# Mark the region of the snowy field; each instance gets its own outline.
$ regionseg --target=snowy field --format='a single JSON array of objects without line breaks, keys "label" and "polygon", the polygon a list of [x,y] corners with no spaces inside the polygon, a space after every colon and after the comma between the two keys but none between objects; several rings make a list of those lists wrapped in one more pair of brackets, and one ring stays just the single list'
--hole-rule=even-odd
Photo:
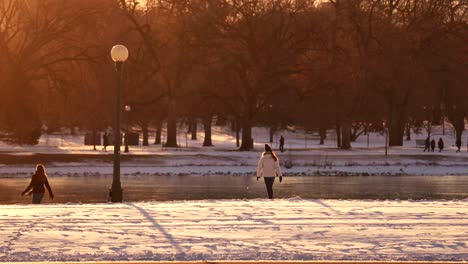
[{"label": "snowy field", "polygon": [[32,205],[0,205],[0,261],[77,261],[120,260],[342,260],[442,260],[457,261],[468,260],[468,200],[452,201],[305,200],[300,198],[279,200],[216,200],[151,203]]},{"label": "snowy field", "polygon": [[[336,148],[335,136],[330,132],[324,145],[319,145],[317,136],[298,131],[282,131],[275,133],[273,147],[277,149],[279,136],[283,135],[286,139],[285,152],[279,154],[284,173],[290,175],[468,175],[466,142],[464,137],[462,152],[455,152],[453,131],[448,128],[443,136],[439,128],[435,128],[433,132],[435,140],[442,136],[446,146],[443,152],[422,152],[422,148],[416,148],[415,139],[425,139],[425,134],[413,135],[412,141],[404,141],[404,147],[392,147],[388,149],[388,157],[385,156],[385,137],[378,133],[359,137],[357,141],[352,143],[353,150],[340,150]],[[203,133],[198,132],[198,140],[191,140],[186,133],[180,133],[178,139],[180,148],[164,148],[160,145],[141,146],[130,146],[130,153],[122,153],[122,175],[253,175],[264,144],[269,142],[268,130],[264,128],[253,128],[253,135],[255,143],[255,151],[243,152],[236,151],[235,138],[232,132],[223,127],[213,127],[213,147],[202,147]],[[0,177],[28,177],[34,169],[34,163],[45,163],[49,176],[98,175],[112,175],[112,160],[113,146],[108,147],[108,152],[102,151],[99,145],[95,151],[92,146],[83,146],[84,135],[44,135],[37,146],[12,146],[0,143],[0,158],[8,157],[9,162],[0,162]],[[23,160],[29,156],[29,160],[21,162],[14,159],[20,155]],[[292,168],[285,168],[286,163],[292,164]],[[64,161],[60,157],[74,157]],[[155,140],[150,137],[150,143]]]},{"label": "snowy field", "polygon": [[[0,205],[0,262],[62,261],[189,260],[193,261],[212,260],[389,260],[468,261],[468,200],[434,201],[311,200],[299,198],[272,200],[216,200],[148,202],[113,204],[86,204]],[[455,152],[453,133],[448,130],[443,138],[447,148],[442,152],[423,153],[421,148],[416,148],[415,139],[424,139],[425,135],[415,135],[401,147],[390,147],[386,158],[384,146],[385,138],[378,133],[360,137],[349,151],[337,150],[333,134],[329,134],[324,145],[319,145],[316,137],[299,132],[284,131],[276,133],[273,147],[277,148],[280,134],[286,138],[286,151],[279,154],[284,175],[468,175],[466,144],[464,139],[462,152]],[[122,153],[122,174],[126,176],[156,175],[254,175],[263,144],[268,143],[268,130],[261,128],[254,128],[255,151],[236,152],[235,135],[223,128],[215,127],[213,133],[213,147],[202,148],[203,133],[198,133],[198,140],[191,140],[184,134],[179,135],[179,148],[164,148],[159,145],[131,146],[129,154]],[[112,145],[107,152],[83,145],[83,135],[44,135],[37,146],[12,146],[0,143],[0,177],[30,177],[36,163],[44,163],[50,177],[112,174]],[[435,140],[443,136],[435,129]],[[289,169],[284,165],[290,162],[293,166]]]}]

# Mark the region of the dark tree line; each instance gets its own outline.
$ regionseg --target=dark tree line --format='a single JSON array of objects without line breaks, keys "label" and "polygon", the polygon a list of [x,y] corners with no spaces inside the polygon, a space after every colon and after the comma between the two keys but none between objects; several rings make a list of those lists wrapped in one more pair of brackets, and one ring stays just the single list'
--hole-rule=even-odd
[{"label": "dark tree line", "polygon": [[[195,139],[198,124],[204,128],[204,146],[211,146],[211,127],[215,118],[219,124],[231,126],[238,136],[240,150],[253,149],[252,126],[267,126],[272,133],[288,125],[319,131],[323,142],[326,129],[336,129],[338,147],[349,150],[353,141],[361,134],[388,128],[391,147],[401,145],[408,129],[426,124],[440,124],[444,118],[453,124],[458,139],[462,137],[468,112],[467,65],[467,20],[468,0],[342,0],[318,1],[288,0],[150,0],[143,4],[136,0],[68,1],[48,0],[0,0],[0,94],[3,99],[0,109],[0,133],[4,141],[19,144],[36,144],[41,133],[53,131],[63,127],[78,128],[96,132],[112,125],[113,113],[115,74],[109,55],[110,48],[115,44],[125,44],[131,54],[124,66],[123,105],[130,104],[132,125],[142,127],[144,144],[161,143],[162,129],[166,125],[166,146],[177,147],[177,131],[186,123]],[[154,143],[149,140],[150,127],[156,130]]]}]

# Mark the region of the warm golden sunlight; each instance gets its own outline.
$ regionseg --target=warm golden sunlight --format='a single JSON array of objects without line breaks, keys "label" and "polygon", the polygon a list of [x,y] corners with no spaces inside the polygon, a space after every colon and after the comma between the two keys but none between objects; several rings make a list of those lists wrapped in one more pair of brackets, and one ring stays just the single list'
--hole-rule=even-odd
[{"label": "warm golden sunlight", "polygon": [[460,264],[468,261],[468,67],[468,0],[0,0],[0,203],[0,263],[53,263],[264,264],[357,264]]}]

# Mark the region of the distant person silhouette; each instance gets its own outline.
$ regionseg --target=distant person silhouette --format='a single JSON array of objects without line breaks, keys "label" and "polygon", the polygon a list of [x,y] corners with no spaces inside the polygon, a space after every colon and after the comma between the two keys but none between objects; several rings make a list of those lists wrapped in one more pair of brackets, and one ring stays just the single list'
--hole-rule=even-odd
[{"label": "distant person silhouette", "polygon": [[103,150],[106,151],[107,151],[107,147],[109,143],[109,136],[106,131],[103,135]]},{"label": "distant person silhouette", "polygon": [[439,138],[438,144],[439,152],[441,152],[442,151],[444,147],[444,143],[442,139],[443,138]]},{"label": "distant person silhouette", "polygon": [[436,144],[435,140],[433,138],[430,143],[431,147],[431,152],[434,152]]},{"label": "distant person silhouette", "polygon": [[47,175],[46,175],[44,166],[41,164],[37,164],[36,167],[36,171],[32,176],[31,181],[28,187],[22,192],[22,196],[27,193],[30,195],[32,194],[32,203],[35,204],[40,204],[44,195],[45,191],[44,185],[47,189],[49,194],[50,199],[54,199],[54,195],[48,181]]},{"label": "distant person silhouette", "polygon": [[281,136],[280,139],[280,146],[279,147],[281,152],[284,152],[284,146],[285,140],[283,136]]},{"label": "distant person silhouette", "polygon": [[461,139],[457,138],[456,141],[457,151],[455,152],[460,152],[461,146]]},{"label": "distant person silhouette", "polygon": [[279,181],[282,182],[282,176],[280,167],[279,163],[279,159],[268,144],[265,144],[265,149],[260,158],[257,169],[257,182],[260,177],[264,177],[265,184],[267,189],[268,197],[269,199],[273,199],[273,184],[276,176],[279,176]]},{"label": "distant person silhouette", "polygon": [[424,152],[426,152],[426,149],[429,153],[430,149],[430,139],[428,136],[425,141],[425,147],[423,151]]}]

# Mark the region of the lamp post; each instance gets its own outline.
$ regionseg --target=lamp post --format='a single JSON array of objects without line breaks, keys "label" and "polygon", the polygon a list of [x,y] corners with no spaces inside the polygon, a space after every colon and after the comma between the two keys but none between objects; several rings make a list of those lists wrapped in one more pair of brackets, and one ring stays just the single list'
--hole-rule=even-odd
[{"label": "lamp post", "polygon": [[129,114],[131,110],[131,106],[129,105],[125,105],[124,110],[125,108],[126,116],[126,131],[124,139],[125,147],[124,152],[127,153],[129,152],[128,142],[129,124]]},{"label": "lamp post", "polygon": [[387,156],[388,144],[388,131],[386,122],[384,120],[383,124],[385,136],[385,156]]},{"label": "lamp post", "polygon": [[445,103],[443,102],[441,102],[440,107],[442,118],[442,135],[445,136]]},{"label": "lamp post", "polygon": [[123,63],[127,60],[128,56],[128,51],[126,47],[122,45],[115,45],[111,50],[111,55],[112,59],[115,63],[116,69],[116,101],[115,112],[114,135],[114,156],[113,177],[111,193],[111,202],[122,202],[123,198],[121,185],[120,178],[120,146],[121,142],[120,123],[120,114],[121,108],[120,104],[121,98],[121,74]]}]

